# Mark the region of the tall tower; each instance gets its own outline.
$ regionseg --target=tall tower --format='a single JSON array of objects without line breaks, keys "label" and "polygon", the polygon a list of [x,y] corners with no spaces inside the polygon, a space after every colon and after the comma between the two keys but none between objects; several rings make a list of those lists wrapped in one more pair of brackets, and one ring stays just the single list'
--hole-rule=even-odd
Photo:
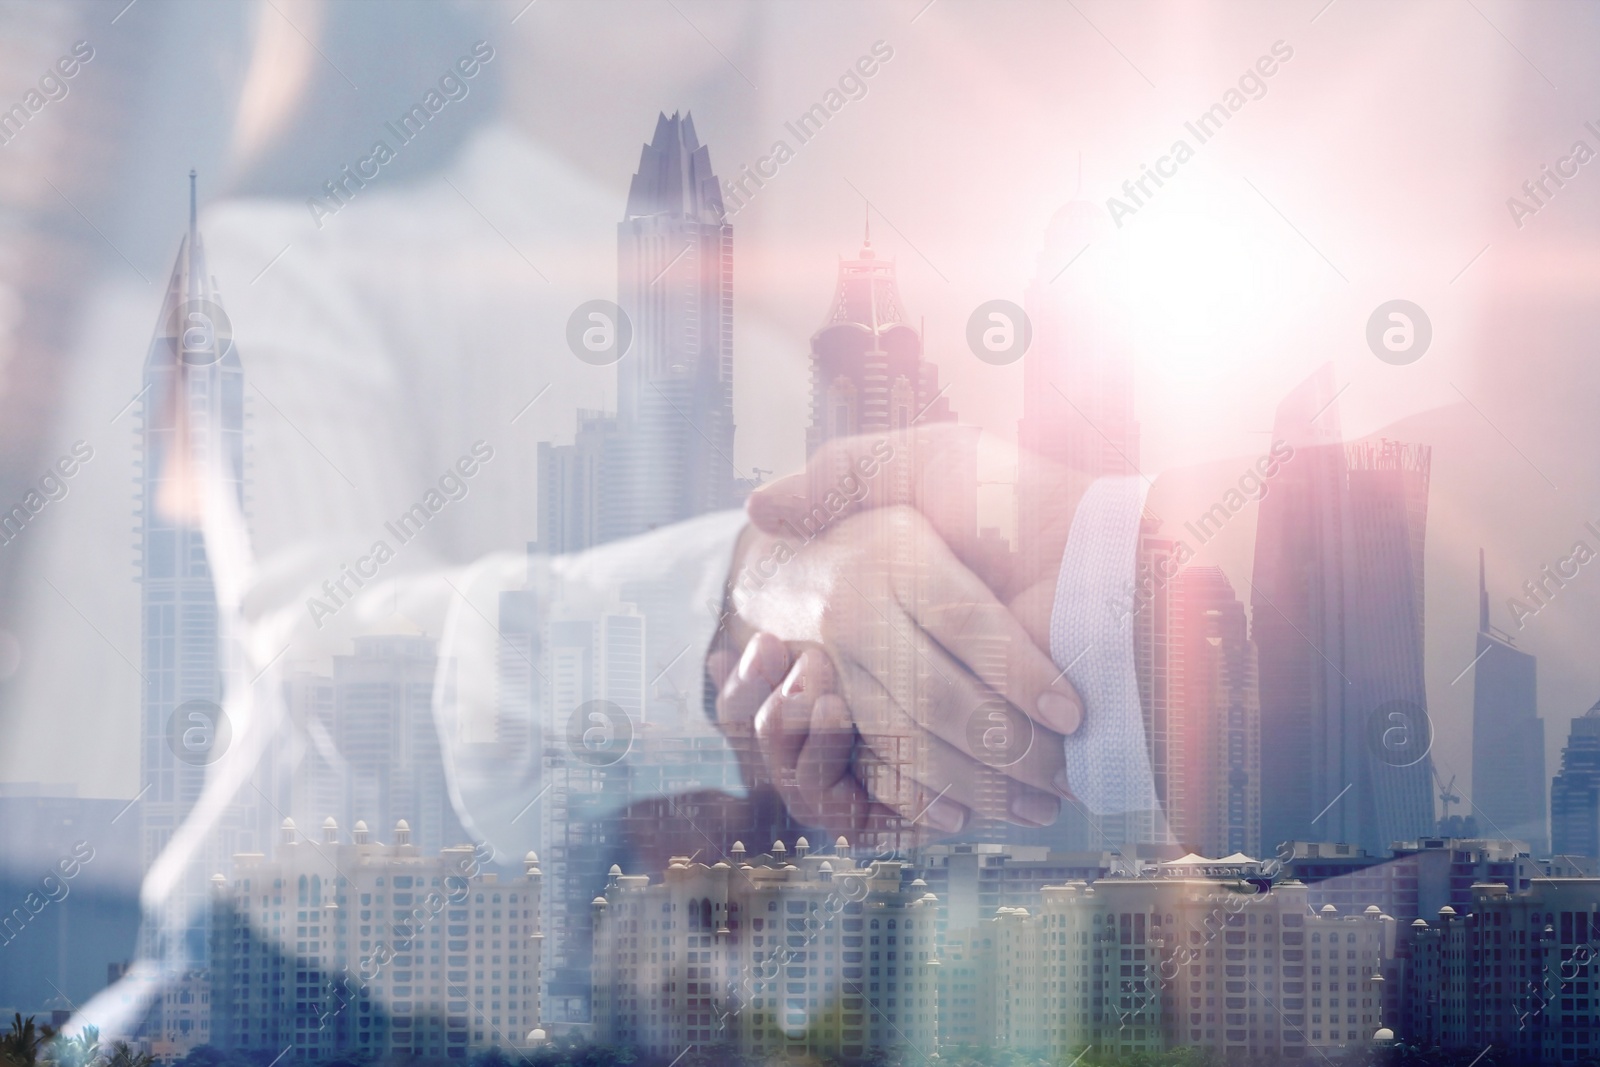
[{"label": "tall tower", "polygon": [[1239,852],[1260,856],[1261,788],[1260,710],[1258,697],[1256,649],[1248,637],[1244,607],[1221,568],[1192,566],[1181,572],[1173,582],[1174,650],[1173,717],[1182,730],[1176,746],[1181,755],[1168,779],[1167,808],[1174,837],[1203,855],[1219,857]]},{"label": "tall tower", "polygon": [[1350,793],[1325,818],[1339,832],[1335,839],[1357,844],[1380,856],[1394,842],[1431,834],[1435,826],[1431,756],[1432,728],[1427,715],[1424,662],[1424,547],[1431,464],[1430,447],[1385,440],[1352,445],[1347,451],[1349,517],[1346,530],[1344,672],[1348,679],[1342,729],[1324,756],[1329,772],[1354,785]]},{"label": "tall tower", "polygon": [[[207,494],[220,491],[242,514],[244,495],[244,374],[196,224],[195,175],[190,172],[190,227],[180,247],[144,367],[140,435],[142,454],[138,519],[143,679],[141,749],[142,807],[142,858],[148,870],[200,797],[210,763],[224,755],[230,735],[221,711],[226,692],[239,683],[235,640],[221,625],[202,516]],[[146,921],[144,950],[180,970],[204,966],[204,920],[209,898],[207,876],[236,851],[259,847],[252,805],[242,804],[226,813],[206,840],[204,863],[190,863],[182,883],[167,897],[167,913]]]},{"label": "tall tower", "polygon": [[[882,436],[893,444],[893,459],[865,478],[840,455],[829,468],[812,465],[815,500],[866,481],[875,497],[887,505],[920,501],[957,555],[973,550],[976,542],[976,434],[957,433],[927,444],[903,431],[933,423],[954,423],[957,417],[938,387],[938,367],[925,358],[923,331],[912,323],[899,289],[895,262],[878,257],[867,225],[857,257],[838,261],[836,288],[822,325],[811,337],[811,422],[807,432],[807,452],[813,454],[830,440],[863,435]],[[894,694],[915,694],[942,680],[929,677],[930,659],[916,634],[886,633],[881,646],[868,651]],[[925,562],[916,556],[916,540],[883,509],[874,509],[853,520],[856,531],[866,523],[880,523],[877,535],[888,548],[880,565],[910,570],[920,590]],[[927,757],[917,734],[883,723],[882,735],[894,734],[894,752],[878,752],[885,762],[912,769]],[[822,533],[809,522],[792,533],[803,541]],[[872,613],[881,609],[858,600],[853,610]],[[997,642],[992,654],[1003,664],[1007,649]],[[1004,805],[1003,784],[996,785],[995,804]],[[915,454],[920,448],[938,448],[939,455]],[[921,700],[910,702],[920,715]]]},{"label": "tall tower", "polygon": [[[899,290],[895,262],[879,258],[871,243],[870,224],[864,227],[862,247],[855,259],[839,259],[836,288],[825,321],[811,338],[811,421],[806,433],[808,456],[832,438],[879,434],[940,423],[954,424],[958,417],[939,388],[938,366],[925,358],[921,326],[913,326]],[[939,440],[939,456],[903,456],[874,478],[891,480],[872,491],[888,493],[884,500],[909,503],[913,499],[911,479],[920,473],[938,480],[938,491],[919,494],[924,510],[938,513],[935,520],[958,555],[971,550],[976,536],[976,432]],[[842,468],[822,473],[832,488],[852,472]],[[909,439],[895,444],[897,451],[919,446]]]},{"label": "tall tower", "polygon": [[1346,505],[1345,455],[1340,433],[1331,365],[1324,365],[1286,397],[1277,410],[1273,436],[1294,449],[1259,505],[1252,589],[1252,635],[1258,650],[1262,751],[1272,754],[1262,762],[1262,845],[1269,850],[1281,842],[1325,834],[1312,820],[1344,790],[1349,780],[1330,770],[1322,755],[1339,744],[1347,679],[1342,672],[1344,630],[1343,533]]},{"label": "tall tower", "polygon": [[604,501],[598,518],[603,540],[627,536],[737,504],[737,473],[733,466],[732,351],[732,234],[707,148],[698,142],[691,115],[660,116],[651,143],[643,148],[618,234],[618,303],[632,322],[633,346],[618,365],[618,436],[608,446],[616,461],[607,463]]},{"label": "tall tower", "polygon": [[1551,784],[1551,852],[1556,856],[1586,857],[1592,859],[1600,856],[1600,702],[1572,721],[1568,740],[1563,750],[1560,770]]},{"label": "tall tower", "polygon": [[1491,625],[1483,552],[1480,548],[1479,615],[1474,683],[1472,794],[1475,808],[1484,823],[1483,832],[1527,842],[1536,856],[1546,851],[1546,820],[1544,724],[1537,712],[1537,659],[1531,654],[1516,648],[1512,637]]},{"label": "tall tower", "polygon": [[1331,365],[1324,365],[1280,404],[1273,436],[1294,449],[1260,504],[1252,600],[1253,634],[1259,653],[1263,764],[1263,847],[1305,838],[1355,844],[1381,855],[1394,841],[1429,835],[1434,827],[1431,787],[1431,732],[1424,678],[1424,549],[1431,456],[1429,447],[1385,440],[1346,447],[1340,436]]},{"label": "tall tower", "polygon": [[824,323],[812,337],[811,424],[807,432],[808,455],[832,438],[907,429],[914,423],[921,425],[957,420],[946,399],[939,395],[937,366],[924,358],[922,330],[912,325],[898,287],[896,263],[878,258],[871,242],[869,223],[864,229],[862,246],[855,260],[840,258],[835,292]]},{"label": "tall tower", "polygon": [[[733,467],[732,348],[732,233],[707,147],[699,143],[691,116],[660,114],[651,142],[643,147],[618,233],[618,303],[630,322],[632,342],[618,363],[618,412],[580,411],[573,445],[540,445],[538,537],[529,552],[568,554],[737,504],[749,485]],[[673,670],[682,655],[679,633],[648,621],[679,609],[681,593],[665,580],[625,584],[616,603],[554,611],[542,627],[531,588],[502,595],[498,743],[537,758],[540,777],[530,785],[550,889],[545,904],[548,949],[546,1018],[559,1023],[589,1021],[591,900],[604,886],[607,867],[619,860],[628,825],[617,821],[616,798],[657,796],[657,783],[670,780],[673,794],[689,783],[724,789],[737,781],[734,761],[681,744],[688,690]],[[653,738],[608,754],[584,752],[589,737],[606,735],[605,711]]]}]

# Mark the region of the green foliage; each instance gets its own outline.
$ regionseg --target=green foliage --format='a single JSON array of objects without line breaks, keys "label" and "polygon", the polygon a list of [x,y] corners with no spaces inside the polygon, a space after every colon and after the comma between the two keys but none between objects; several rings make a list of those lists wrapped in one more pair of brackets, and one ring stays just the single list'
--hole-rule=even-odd
[{"label": "green foliage", "polygon": [[59,1067],[92,1067],[101,1056],[101,1051],[98,1028],[90,1026],[85,1028],[75,1037],[70,1036],[57,1038],[52,1044],[46,1054],[47,1058]]},{"label": "green foliage", "polygon": [[[1181,1046],[1160,1052],[1142,1052],[1123,1055],[1091,1049],[1082,1053],[1082,1059],[1078,1061],[1081,1067],[1243,1067],[1243,1065],[1231,1065],[1216,1049],[1202,1046]],[[1072,1063],[1075,1055],[1062,1058],[1060,1065]]]},{"label": "green foliage", "polygon": [[75,1036],[57,1036],[47,1024],[35,1027],[31,1016],[25,1023],[19,1016],[14,1020],[11,1033],[0,1039],[0,1057],[8,1064],[24,1067],[39,1065],[46,1067],[151,1067],[154,1061],[150,1054],[136,1051],[125,1041],[118,1040],[108,1047],[102,1044],[98,1027],[86,1026]]},{"label": "green foliage", "polygon": [[0,1063],[8,1067],[34,1067],[39,1061],[44,1047],[56,1034],[49,1024],[36,1024],[32,1015],[25,1020],[17,1012],[14,1016],[11,1030],[0,1037]]},{"label": "green foliage", "polygon": [[[1040,1052],[1001,1046],[946,1046],[940,1050],[940,1067],[1053,1067],[1052,1062]],[[1070,1058],[1062,1063],[1070,1062]]]},{"label": "green foliage", "polygon": [[111,1048],[109,1055],[103,1055],[94,1067],[151,1067],[154,1061],[150,1053],[135,1052],[126,1041],[117,1041]]}]

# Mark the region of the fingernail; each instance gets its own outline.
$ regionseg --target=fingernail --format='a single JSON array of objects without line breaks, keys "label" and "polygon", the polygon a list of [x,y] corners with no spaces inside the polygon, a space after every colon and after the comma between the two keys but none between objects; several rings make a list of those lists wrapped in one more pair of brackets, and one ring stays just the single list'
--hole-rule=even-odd
[{"label": "fingernail", "polygon": [[924,812],[923,819],[940,831],[950,833],[958,832],[965,823],[966,817],[965,809],[955,802],[941,797],[933,801]]},{"label": "fingernail", "polygon": [[812,655],[809,651],[803,653],[795,663],[793,668],[783,682],[780,691],[783,696],[790,697],[804,693],[807,688],[806,679],[812,668]]},{"label": "fingernail", "polygon": [[757,673],[757,666],[760,655],[759,640],[753,638],[746,645],[740,658],[737,670],[739,681],[746,682],[753,680]]},{"label": "fingernail", "polygon": [[747,499],[746,512],[757,527],[768,533],[780,533],[783,521],[804,510],[804,497],[799,493],[779,487],[779,483],[770,483],[766,486],[756,488]]},{"label": "fingernail", "polygon": [[1076,731],[1081,722],[1081,712],[1077,703],[1066,695],[1053,691],[1046,691],[1037,700],[1036,709],[1047,726],[1059,733],[1071,733]]},{"label": "fingernail", "polygon": [[1014,819],[1030,826],[1041,827],[1053,824],[1059,815],[1060,802],[1044,793],[1030,791],[1016,793],[1010,798],[1009,809]]}]

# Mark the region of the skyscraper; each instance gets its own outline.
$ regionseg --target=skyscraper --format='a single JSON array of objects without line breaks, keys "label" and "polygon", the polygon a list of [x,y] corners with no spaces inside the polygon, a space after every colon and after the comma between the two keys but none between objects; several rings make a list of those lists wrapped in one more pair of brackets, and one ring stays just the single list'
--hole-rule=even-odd
[{"label": "skyscraper", "polygon": [[1161,576],[1172,574],[1179,565],[1176,542],[1162,534],[1162,520],[1147,509],[1141,519],[1136,555],[1136,573],[1131,624],[1134,661],[1144,729],[1155,794],[1159,804],[1157,810],[1108,815],[1097,820],[1097,829],[1090,829],[1089,845],[1110,843],[1118,845],[1163,844],[1172,841],[1170,819],[1181,800],[1185,742],[1181,706],[1177,704],[1173,689],[1175,664],[1174,633],[1176,602],[1171,582]]},{"label": "skyscraper", "polygon": [[699,143],[691,115],[662,115],[633,175],[624,216],[618,227],[618,304],[630,323],[631,343],[618,362],[618,413],[580,411],[573,445],[542,444],[539,451],[539,550],[553,553],[572,552],[735,505],[749,486],[733,466],[732,349],[733,342],[732,233],[707,147]]},{"label": "skyscraper", "polygon": [[808,455],[832,438],[905,429],[913,425],[955,421],[956,417],[938,386],[938,366],[925,359],[922,329],[912,324],[898,286],[896,263],[879,258],[866,228],[857,258],[839,260],[836,287],[825,321],[811,339],[811,423],[806,435]]},{"label": "skyscraper", "polygon": [[[228,692],[240,685],[238,651],[220,616],[204,516],[207,503],[242,514],[244,498],[244,375],[214,278],[210,277],[196,220],[195,177],[191,171],[189,231],[180,246],[144,366],[141,412],[138,528],[143,680],[141,745],[142,857],[147,869],[161,854],[200,796],[210,764],[226,755],[232,732],[222,711]],[[185,872],[143,934],[145,954],[160,958],[176,972],[204,966],[204,923],[208,901],[207,876],[235,852],[260,848],[259,808],[248,796],[229,805],[206,832],[201,856],[185,865]]]},{"label": "skyscraper", "polygon": [[1387,440],[1353,445],[1347,451],[1349,508],[1346,543],[1344,673],[1348,678],[1339,747],[1325,752],[1326,766],[1353,785],[1352,792],[1326,814],[1335,840],[1352,842],[1378,854],[1395,841],[1428,835],[1435,825],[1432,795],[1431,734],[1424,674],[1424,541],[1431,462],[1430,447]]},{"label": "skyscraper", "polygon": [[1204,855],[1218,857],[1240,852],[1260,856],[1261,785],[1260,710],[1258,699],[1256,649],[1248,637],[1244,607],[1221,568],[1190,566],[1173,581],[1173,703],[1181,756],[1170,778],[1167,809],[1175,838]]},{"label": "skyscraper", "polygon": [[[811,418],[806,441],[809,456],[830,439],[905,430],[911,427],[957,422],[957,417],[939,384],[938,366],[926,358],[921,325],[913,325],[899,289],[895,262],[879,258],[866,228],[857,258],[839,260],[835,292],[824,322],[811,339]],[[976,430],[969,439],[959,434],[939,443],[941,453],[887,464],[875,477],[874,489],[886,501],[909,503],[914,499],[912,477],[936,478],[941,491],[918,493],[925,508],[940,512],[937,524],[956,553],[972,551],[976,535]],[[830,487],[852,472],[844,467],[822,472]],[[895,448],[932,447],[909,438]]]},{"label": "skyscraper", "polygon": [[1568,741],[1563,749],[1560,771],[1552,781],[1550,809],[1552,853],[1557,856],[1600,858],[1600,701],[1583,715],[1572,720]]},{"label": "skyscraper", "polygon": [[691,115],[660,116],[651,143],[643,148],[618,234],[618,303],[632,322],[633,348],[619,361],[617,467],[606,472],[606,503],[600,511],[603,538],[625,537],[737,503],[737,473],[733,465],[732,356],[733,334],[732,235],[707,147],[698,142]]},{"label": "skyscraper", "polygon": [[[618,233],[618,301],[633,338],[618,362],[618,412],[580,411],[573,445],[540,445],[538,537],[529,552],[566,554],[736,505],[749,484],[733,467],[732,356],[732,234],[707,146],[700,144],[690,115],[660,115],[650,143],[643,147]],[[500,605],[498,744],[529,755],[522,764],[537,776],[528,786],[550,887],[544,906],[549,931],[546,1011],[553,1022],[589,1021],[591,898],[605,886],[605,873],[640,814],[618,809],[619,800],[737,786],[738,767],[723,753],[703,746],[684,716],[701,714],[669,672],[686,651],[677,633],[648,621],[675,608],[668,582],[628,582],[611,604],[556,605],[540,630],[531,589],[504,593]],[[603,739],[602,751],[588,751],[592,739]]]},{"label": "skyscraper", "polygon": [[1536,854],[1544,853],[1547,841],[1546,820],[1544,724],[1537,712],[1537,659],[1531,654],[1516,648],[1512,636],[1491,626],[1483,553],[1480,548],[1479,615],[1474,682],[1472,794],[1474,807],[1490,833],[1527,842]]},{"label": "skyscraper", "polygon": [[1259,506],[1252,589],[1252,636],[1258,650],[1262,750],[1272,755],[1262,763],[1262,843],[1269,848],[1284,840],[1339,839],[1332,831],[1313,829],[1313,818],[1347,786],[1323,760],[1341,720],[1347,679],[1343,676],[1343,528],[1345,507],[1345,463],[1330,365],[1325,365],[1287,396],[1277,410],[1273,437],[1293,447],[1293,459],[1283,465]]},{"label": "skyscraper", "polygon": [[[879,257],[866,229],[858,256],[838,262],[836,287],[823,323],[811,338],[811,422],[806,434],[809,455],[834,438],[888,434],[934,423],[955,423],[956,417],[938,384],[938,366],[925,358],[923,333],[912,321],[898,286],[896,263]],[[972,551],[976,543],[976,431],[969,437],[958,433],[931,444],[910,435],[893,437],[894,456],[866,480],[875,498],[886,505],[921,501],[924,510],[938,513],[935,522],[956,554]],[[930,660],[917,635],[884,633],[881,645],[864,654],[875,658],[896,697],[924,692],[930,684]],[[887,545],[877,565],[897,568],[921,588],[925,562],[916,555],[916,540],[892,512],[879,508],[852,519],[854,532],[876,523],[877,544]],[[900,722],[882,722],[880,736],[895,736],[878,754],[886,764],[909,769],[927,757],[919,739]],[[842,454],[829,465],[812,465],[815,499],[864,479]],[[830,519],[821,512],[790,532],[802,544],[822,533]],[[1004,810],[1003,783],[997,778],[983,783],[998,788],[994,802]],[[896,789],[904,779],[891,772],[884,775],[883,788]],[[872,613],[880,609],[862,602],[854,610]],[[997,643],[993,654],[1003,662],[1005,647]],[[915,453],[936,447],[940,455]],[[868,713],[888,715],[882,707]]]},{"label": "skyscraper", "polygon": [[538,447],[538,551],[554,554],[579,551],[601,542],[600,507],[602,498],[607,451],[617,434],[617,419],[607,413],[580,409],[577,413],[577,429],[573,445],[558,445],[542,441]]},{"label": "skyscraper", "polygon": [[440,694],[447,702],[454,697],[453,662],[440,671],[436,642],[402,617],[394,616],[390,632],[371,632],[354,638],[353,654],[333,656],[331,677],[303,670],[292,672],[285,682],[286,703],[309,742],[293,766],[284,768],[287,813],[302,825],[313,825],[331,817],[345,826],[370,816],[379,827],[405,820],[419,847],[431,852],[469,840],[450,800],[433,708],[436,685],[442,679]]},{"label": "skyscraper", "polygon": [[1274,436],[1294,449],[1260,503],[1252,600],[1253,634],[1259,654],[1263,760],[1263,845],[1314,838],[1356,844],[1378,855],[1396,840],[1427,836],[1434,826],[1431,786],[1431,729],[1425,692],[1423,566],[1431,451],[1428,447],[1385,440],[1346,447],[1340,439],[1331,366],[1322,367],[1280,404]]}]

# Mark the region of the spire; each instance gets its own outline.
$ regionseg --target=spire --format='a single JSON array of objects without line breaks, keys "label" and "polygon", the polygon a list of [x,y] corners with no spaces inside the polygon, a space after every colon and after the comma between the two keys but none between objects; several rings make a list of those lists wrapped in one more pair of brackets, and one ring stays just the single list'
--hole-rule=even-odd
[{"label": "spire", "polygon": [[[189,171],[189,209],[188,228],[180,243],[167,284],[166,294],[146,364],[164,364],[178,357],[192,366],[203,366],[226,357],[231,349],[231,328],[221,307],[221,300],[208,270],[203,238],[198,229],[197,171]],[[197,312],[209,317],[210,340],[206,340],[205,330],[192,330],[197,325],[192,316]],[[201,338],[205,355],[191,348],[187,355],[179,356],[179,348]]]},{"label": "spire", "polygon": [[908,323],[898,289],[894,262],[888,261],[878,262],[870,241],[870,206],[863,231],[863,246],[856,260],[840,260],[836,291],[824,327],[848,323],[866,326],[875,339],[889,326]]},{"label": "spire", "polygon": [[721,223],[725,218],[720,182],[712,168],[708,148],[699,143],[691,115],[677,112],[669,118],[661,111],[651,142],[642,148],[639,167],[632,179],[625,219],[662,216],[706,223]]},{"label": "spire", "polygon": [[1479,633],[1488,633],[1490,628],[1489,617],[1489,600],[1486,585],[1485,550],[1480,546],[1479,554]]},{"label": "spire", "polygon": [[864,206],[864,227],[863,250],[862,258],[869,258],[869,252],[871,248],[870,229],[870,205]]},{"label": "spire", "polygon": [[198,296],[200,280],[195,269],[195,255],[197,247],[197,171],[192,167],[189,173],[190,184],[188,237],[185,246],[185,253],[188,261],[186,265],[186,299],[193,300]]}]

